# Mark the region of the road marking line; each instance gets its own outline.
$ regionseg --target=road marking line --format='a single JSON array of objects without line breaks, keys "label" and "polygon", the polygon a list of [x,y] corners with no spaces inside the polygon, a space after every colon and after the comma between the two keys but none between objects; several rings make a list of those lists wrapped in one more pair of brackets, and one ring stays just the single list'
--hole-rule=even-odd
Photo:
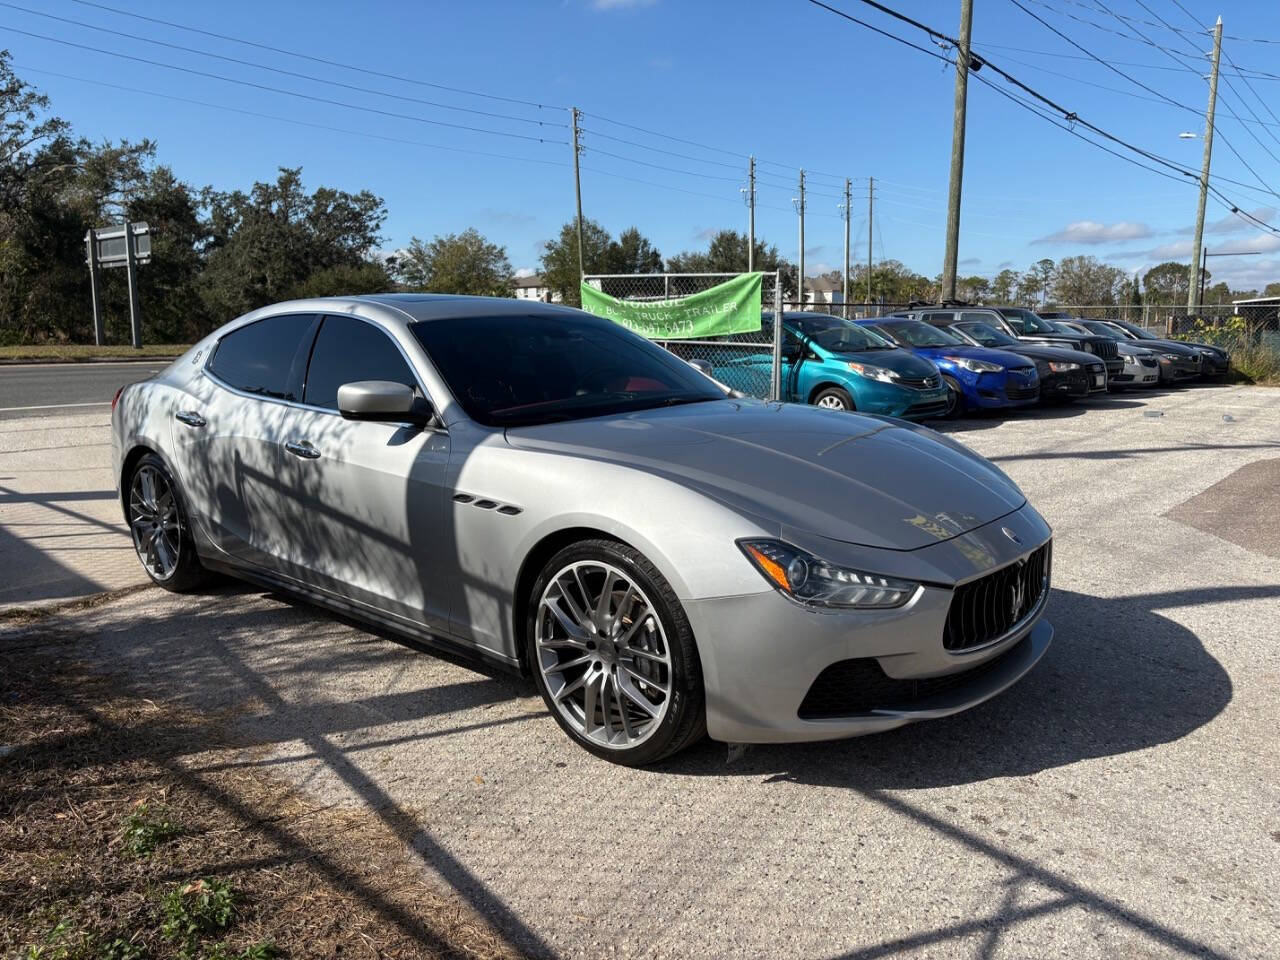
[{"label": "road marking line", "polygon": [[28,406],[8,407],[0,408],[0,413],[36,410],[49,409],[60,409],[81,407],[102,406],[110,406],[111,401],[99,401],[91,402]]}]

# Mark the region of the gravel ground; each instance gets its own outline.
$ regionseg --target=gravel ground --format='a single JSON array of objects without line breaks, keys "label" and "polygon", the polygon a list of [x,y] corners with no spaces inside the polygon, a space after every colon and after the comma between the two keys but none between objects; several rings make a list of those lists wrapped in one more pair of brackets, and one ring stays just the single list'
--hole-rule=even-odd
[{"label": "gravel ground", "polygon": [[[406,832],[426,871],[486,916],[501,937],[529,954],[574,957],[897,957],[1274,957],[1280,953],[1280,561],[1261,547],[1280,516],[1280,390],[1208,387],[1120,397],[1009,419],[970,419],[946,428],[1009,471],[1055,528],[1055,592],[1049,610],[1058,638],[1040,666],[1013,690],[964,715],[861,740],[796,747],[751,747],[739,756],[709,741],[659,768],[635,772],[596,761],[564,738],[528,685],[431,657],[252,588],[228,585],[200,596],[176,597],[153,589],[101,606],[66,610],[7,632],[75,631],[86,659],[116,673],[140,694],[198,710],[240,710],[235,732],[254,746],[224,763],[273,771],[322,801],[361,806]],[[1185,514],[1217,486],[1236,508]]]}]

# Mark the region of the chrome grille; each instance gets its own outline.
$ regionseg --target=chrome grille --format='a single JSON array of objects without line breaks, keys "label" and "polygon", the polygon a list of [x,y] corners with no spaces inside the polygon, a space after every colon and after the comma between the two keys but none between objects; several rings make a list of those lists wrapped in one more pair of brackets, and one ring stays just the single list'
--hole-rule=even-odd
[{"label": "chrome grille", "polygon": [[981,646],[997,639],[1010,630],[1035,608],[1048,587],[1051,562],[1051,541],[1025,558],[956,588],[953,595],[944,630],[943,645],[947,650],[961,651]]},{"label": "chrome grille", "polygon": [[1093,343],[1093,352],[1105,360],[1115,359],[1118,355],[1118,350],[1115,341],[1107,338],[1101,338]]}]

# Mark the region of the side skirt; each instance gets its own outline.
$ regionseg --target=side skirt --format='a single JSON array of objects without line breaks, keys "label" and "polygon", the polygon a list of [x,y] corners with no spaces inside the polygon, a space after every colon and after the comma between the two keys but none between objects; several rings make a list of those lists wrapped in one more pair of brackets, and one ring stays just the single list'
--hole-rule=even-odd
[{"label": "side skirt", "polygon": [[373,631],[384,638],[442,658],[469,669],[488,667],[506,676],[528,677],[527,673],[520,661],[469,645],[463,641],[430,633],[413,625],[384,616],[361,605],[263,570],[231,564],[201,555],[201,563],[207,568],[307,602],[335,614],[345,622]]}]

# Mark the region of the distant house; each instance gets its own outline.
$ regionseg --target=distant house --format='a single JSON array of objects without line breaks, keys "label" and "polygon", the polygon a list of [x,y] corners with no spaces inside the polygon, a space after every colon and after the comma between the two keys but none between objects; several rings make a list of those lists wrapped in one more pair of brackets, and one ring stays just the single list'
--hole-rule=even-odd
[{"label": "distant house", "polygon": [[515,298],[520,299],[552,303],[559,303],[563,301],[559,292],[554,292],[546,285],[543,277],[539,273],[523,277],[517,277],[515,281]]},{"label": "distant house", "polygon": [[827,308],[843,304],[843,283],[841,279],[835,279],[821,276],[806,279],[803,300],[804,307]]}]

